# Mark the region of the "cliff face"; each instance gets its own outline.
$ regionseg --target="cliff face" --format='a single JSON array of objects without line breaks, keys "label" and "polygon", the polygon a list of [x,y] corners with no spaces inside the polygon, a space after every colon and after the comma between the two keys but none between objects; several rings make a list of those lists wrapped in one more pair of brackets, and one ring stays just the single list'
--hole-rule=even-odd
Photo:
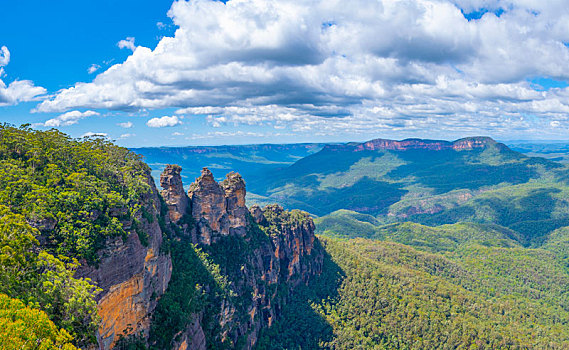
[{"label": "cliff face", "polygon": [[[308,283],[313,276],[321,272],[323,261],[323,252],[315,247],[314,224],[308,214],[300,211],[286,211],[278,206],[269,206],[264,209],[255,206],[249,211],[245,204],[245,183],[239,174],[230,173],[223,182],[217,183],[209,170],[204,168],[201,175],[190,187],[188,195],[194,225],[188,232],[188,228],[180,230],[191,236],[193,242],[199,245],[219,265],[221,273],[228,281],[230,295],[217,303],[206,307],[215,310],[213,318],[220,333],[207,335],[207,325],[202,322],[202,313],[197,313],[172,344],[174,349],[204,349],[218,343],[225,343],[234,348],[250,349],[255,344],[262,329],[271,326],[288,300],[295,287],[302,283]],[[171,212],[177,208],[170,205],[170,217],[184,214]],[[163,195],[168,198],[169,187],[164,186]],[[214,343],[207,344],[205,338]]]},{"label": "cliff face", "polygon": [[[95,267],[84,263],[76,273],[77,277],[88,277],[103,290],[97,297],[101,322],[97,336],[99,349],[112,349],[121,335],[141,334],[147,339],[153,320],[153,313],[161,296],[166,293],[172,274],[171,254],[162,252],[163,236],[177,241],[182,235],[209,256],[216,265],[227,284],[227,294],[193,313],[189,322],[175,335],[170,344],[171,349],[204,349],[222,344],[234,348],[251,349],[257,341],[260,331],[274,322],[296,286],[309,281],[322,270],[323,252],[315,247],[314,224],[308,214],[300,211],[286,211],[275,205],[262,209],[256,206],[249,210],[245,204],[246,184],[238,173],[229,173],[223,182],[217,183],[209,170],[204,168],[201,175],[191,186],[187,196],[184,192],[179,166],[168,165],[161,177],[162,195],[168,210],[166,215],[159,212],[162,205],[159,195],[149,174],[146,179],[151,191],[138,202],[141,207],[133,217],[128,218],[127,208],[111,208],[110,213],[120,220],[128,235],[126,239],[118,238],[107,241],[104,249],[99,252],[99,262]],[[204,283],[204,291],[211,292],[217,287]],[[191,270],[195,266],[184,266],[181,268]],[[195,249],[188,243],[188,249]],[[162,227],[159,220],[164,220]]]},{"label": "cliff face", "polygon": [[315,248],[315,242],[316,238],[314,234],[315,226],[311,217],[306,213],[298,210],[286,211],[281,207],[277,205],[270,205],[262,209],[255,205],[252,209],[256,214],[255,220],[259,226],[265,229],[269,234],[275,247],[274,254],[279,263],[279,268],[281,275],[286,277],[286,281],[293,286],[303,283],[308,283],[311,277],[321,272],[323,260],[322,252],[318,251],[314,254],[312,253]]},{"label": "cliff face", "polygon": [[[171,276],[172,264],[169,255],[161,252],[163,234],[156,219],[159,214],[160,202],[154,183],[149,174],[147,174],[147,182],[151,189],[150,193],[145,197],[141,199],[140,203],[148,215],[143,215],[140,210],[132,219],[122,221],[123,227],[129,234],[125,242],[120,237],[107,242],[106,248],[99,252],[100,261],[97,266],[83,264],[76,273],[76,277],[88,277],[104,290],[97,296],[99,313],[101,322],[97,336],[100,349],[111,349],[120,336],[138,333],[148,334],[151,315],[156,306],[157,300],[165,291]],[[117,208],[113,210],[116,216],[120,218],[126,212],[126,208]]]},{"label": "cliff face", "polygon": [[179,221],[186,212],[188,205],[188,199],[185,193],[180,174],[182,167],[175,165],[167,165],[160,178],[160,183],[162,188],[161,195],[168,207],[169,211],[168,211],[170,220],[175,223],[179,222]]},{"label": "cliff face", "polygon": [[197,234],[199,238],[199,242],[208,245],[215,241],[217,236],[229,234],[229,222],[227,212],[227,203],[224,189],[214,179],[212,174],[208,169],[204,168],[201,175],[190,187],[188,194],[191,204],[191,210],[192,216],[196,221]]},{"label": "cliff face", "polygon": [[[204,168],[201,175],[190,187],[188,194],[190,200],[192,217],[196,220],[198,242],[209,245],[216,242],[221,236],[236,235],[242,236],[246,233],[248,209],[245,205],[245,199],[246,193],[244,181],[239,174],[233,172],[228,174],[226,179],[220,184],[215,181],[211,172],[206,168]],[[170,211],[170,216],[176,216],[181,214]],[[169,196],[168,189],[162,192]]]}]

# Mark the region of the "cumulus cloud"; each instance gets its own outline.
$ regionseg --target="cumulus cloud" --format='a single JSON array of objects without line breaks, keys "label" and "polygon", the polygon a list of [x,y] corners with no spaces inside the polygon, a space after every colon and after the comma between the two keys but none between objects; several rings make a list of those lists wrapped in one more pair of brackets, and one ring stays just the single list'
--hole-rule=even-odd
[{"label": "cumulus cloud", "polygon": [[135,42],[135,38],[133,37],[127,37],[126,39],[120,40],[117,44],[117,46],[121,49],[126,48],[132,51],[135,51],[136,47],[134,43]]},{"label": "cumulus cloud", "polygon": [[121,134],[119,138],[120,139],[124,139],[136,136],[136,134],[128,133],[124,133],[126,134]]},{"label": "cumulus cloud", "polygon": [[120,126],[122,128],[131,128],[133,127],[133,123],[129,121],[130,122],[123,122],[116,125]]},{"label": "cumulus cloud", "polygon": [[71,111],[58,116],[54,118],[48,120],[41,125],[48,127],[54,127],[69,126],[74,124],[78,124],[79,120],[92,116],[100,115],[99,113],[94,111],[89,110],[84,112],[76,111]]},{"label": "cumulus cloud", "polygon": [[0,54],[0,67],[4,67],[5,66],[9,63],[10,59],[10,53],[7,47],[6,46],[2,46],[0,49],[1,53]]},{"label": "cumulus cloud", "polygon": [[4,67],[10,63],[10,52],[6,46],[2,46],[0,49],[0,106],[13,105],[18,103],[36,100],[39,96],[46,93],[46,89],[34,85],[32,81],[26,80],[16,80],[8,85],[1,79],[5,74]]},{"label": "cumulus cloud", "polygon": [[163,117],[157,118],[153,118],[147,121],[146,125],[153,128],[172,127],[182,124],[181,119],[177,116],[165,116]]},{"label": "cumulus cloud", "polygon": [[154,49],[134,46],[134,37],[123,40],[117,45],[134,51],[126,60],[101,73],[91,83],[78,83],[38,105],[37,111],[63,111],[75,108],[101,108],[121,110],[138,110],[176,107],[179,114],[207,114],[212,127],[227,124],[271,124],[277,129],[287,125],[299,132],[329,132],[322,124],[341,132],[349,120],[352,129],[365,125],[370,128],[417,130],[435,127],[463,132],[467,124],[499,130],[514,125],[521,130],[550,125],[549,121],[562,119],[569,109],[569,90],[565,87],[536,92],[530,81],[539,76],[565,81],[569,80],[569,9],[563,0],[542,1],[534,0],[352,0],[349,5],[340,0],[299,0],[294,2],[271,0],[231,0],[226,3],[209,0],[179,1],[174,2],[168,13],[177,29],[173,37],[163,37]]}]

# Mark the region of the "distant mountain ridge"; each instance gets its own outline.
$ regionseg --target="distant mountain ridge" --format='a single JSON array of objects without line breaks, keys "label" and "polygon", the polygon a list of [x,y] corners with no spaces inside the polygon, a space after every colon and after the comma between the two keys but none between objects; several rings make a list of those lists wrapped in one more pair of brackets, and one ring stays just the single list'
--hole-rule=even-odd
[{"label": "distant mountain ridge", "polygon": [[248,179],[252,177],[263,176],[267,170],[288,166],[300,159],[321,150],[324,144],[314,143],[300,143],[298,144],[263,144],[243,145],[209,146],[165,147],[131,148],[131,150],[143,156],[145,161],[152,169],[152,174],[158,184],[160,174],[167,164],[180,164],[185,170],[182,176],[186,184],[199,177],[202,166],[211,169],[216,179],[221,180],[229,170],[238,172]]},{"label": "distant mountain ridge", "polygon": [[[430,150],[434,151],[445,150],[471,150],[477,148],[485,148],[491,145],[493,146],[499,143],[489,137],[476,136],[478,137],[470,137],[459,139],[454,141],[436,140],[412,138],[401,140],[382,139],[382,138],[375,139],[361,143],[354,143],[330,145],[326,145],[323,149],[334,150],[338,150],[351,149],[356,152],[367,150],[395,150],[399,151],[412,150]],[[502,144],[503,147],[508,147]]]}]

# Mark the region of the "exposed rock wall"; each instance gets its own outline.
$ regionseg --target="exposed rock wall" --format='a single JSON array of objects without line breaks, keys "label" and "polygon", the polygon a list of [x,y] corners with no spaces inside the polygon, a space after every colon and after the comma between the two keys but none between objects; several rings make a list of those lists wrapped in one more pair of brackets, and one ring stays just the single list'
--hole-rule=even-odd
[{"label": "exposed rock wall", "polygon": [[229,234],[244,235],[248,224],[247,219],[249,212],[246,206],[245,201],[246,194],[245,183],[241,176],[238,173],[232,172],[227,174],[226,178],[221,184],[222,187],[225,193],[227,215],[229,223]]},{"label": "exposed rock wall", "polygon": [[[97,266],[83,264],[75,274],[79,277],[88,277],[104,290],[97,297],[99,312],[101,322],[97,336],[100,349],[111,349],[121,334],[148,333],[151,315],[157,303],[157,298],[165,292],[171,276],[172,264],[169,255],[161,252],[163,234],[156,219],[148,221],[140,211],[135,218],[139,224],[134,228],[133,219],[122,222],[124,228],[130,233],[125,243],[119,238],[108,241],[105,249],[99,252],[100,260]],[[151,189],[150,193],[146,197],[141,199],[141,203],[149,215],[155,218],[159,215],[160,201],[152,178],[147,173],[147,182]],[[147,245],[142,244],[138,234],[147,235]],[[124,207],[115,209],[117,217],[125,213]]]},{"label": "exposed rock wall", "polygon": [[215,181],[211,172],[206,168],[204,168],[201,175],[190,187],[188,194],[191,204],[191,212],[193,217],[196,221],[196,228],[199,239],[199,243],[207,244],[208,245],[215,241],[216,236],[229,234],[229,221],[227,211],[227,203],[224,190],[219,183]]},{"label": "exposed rock wall", "polygon": [[202,318],[201,314],[195,314],[191,322],[184,331],[177,335],[176,339],[173,344],[172,348],[178,350],[206,350],[206,340],[204,332],[201,326]]},{"label": "exposed rock wall", "polygon": [[245,183],[239,174],[232,172],[228,174],[225,180],[221,183],[216,183],[210,170],[204,167],[201,175],[190,187],[188,194],[190,200],[192,216],[196,222],[196,232],[199,243],[209,245],[215,242],[222,236],[227,236],[231,234],[242,236],[246,233],[247,219],[249,212],[245,204],[245,198],[246,194]]},{"label": "exposed rock wall", "polygon": [[[314,234],[315,226],[311,217],[306,213],[298,210],[286,211],[281,207],[277,205],[269,205],[263,209],[261,214],[255,217],[256,222],[262,227],[266,228],[269,233],[273,242],[275,249],[274,253],[280,264],[280,269],[285,270],[286,281],[295,286],[301,283],[308,283],[310,277],[321,272],[323,261],[323,256],[321,252],[312,253],[316,238]],[[251,209],[258,212],[258,207]]]},{"label": "exposed rock wall", "polygon": [[167,165],[160,178],[160,183],[162,188],[161,195],[168,207],[169,211],[168,211],[170,220],[176,223],[180,221],[180,220],[186,212],[188,207],[188,198],[184,190],[180,174],[182,169],[179,165]]},{"label": "exposed rock wall", "polygon": [[[250,210],[246,207],[245,198],[246,192],[245,183],[238,173],[229,173],[223,182],[217,183],[208,169],[204,168],[201,175],[190,187],[188,194],[192,216],[195,224],[192,235],[193,239],[215,258],[221,254],[232,255],[219,260],[233,261],[233,263],[220,264],[222,274],[228,278],[234,298],[224,298],[220,304],[206,306],[217,310],[216,320],[219,324],[220,334],[214,336],[236,348],[251,349],[257,341],[260,331],[265,327],[270,327],[279,316],[280,311],[288,300],[295,287],[302,283],[308,283],[312,276],[321,273],[323,261],[323,252],[315,248],[314,223],[308,214],[300,211],[286,211],[278,206],[269,206],[264,209],[254,206]],[[201,337],[204,331],[193,321],[177,338],[172,348],[179,349],[205,348],[205,338]],[[167,198],[169,189],[165,186],[163,193]]]}]

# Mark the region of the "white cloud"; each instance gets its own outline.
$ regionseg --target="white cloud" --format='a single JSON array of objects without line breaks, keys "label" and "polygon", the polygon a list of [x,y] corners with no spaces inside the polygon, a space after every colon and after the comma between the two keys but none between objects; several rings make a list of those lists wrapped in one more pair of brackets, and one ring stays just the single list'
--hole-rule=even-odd
[{"label": "white cloud", "polygon": [[126,48],[132,51],[135,51],[136,47],[134,43],[135,42],[135,38],[133,37],[127,37],[126,39],[120,40],[117,44],[117,46],[121,49]]},{"label": "white cloud", "polygon": [[[559,80],[569,81],[569,10],[565,1],[507,0],[351,0],[349,6],[338,0],[299,0],[294,2],[271,0],[233,0],[226,3],[208,0],[174,1],[169,14],[177,28],[174,37],[163,37],[155,48],[135,47],[134,38],[122,39],[118,45],[135,51],[124,61],[99,74],[91,83],[78,83],[38,105],[37,111],[63,111],[75,108],[101,108],[123,110],[178,108],[180,113],[210,115],[208,120],[213,127],[230,124],[269,124],[276,128],[288,126],[297,132],[343,132],[347,126],[356,131],[377,128],[384,130],[429,130],[435,128],[460,132],[489,129],[500,133],[510,124],[528,132],[543,126],[551,128],[550,121],[557,120],[569,111],[569,89],[536,91],[528,81],[536,77],[548,77]],[[469,21],[462,13],[489,10],[481,18]],[[527,113],[537,116],[534,121],[523,119]]]},{"label": "white cloud", "polygon": [[136,136],[136,134],[128,133],[124,133],[126,134],[121,134],[119,138],[120,139],[124,139]]},{"label": "white cloud", "polygon": [[81,138],[88,137],[99,137],[108,138],[108,134],[107,133],[95,132],[89,132],[91,131],[84,133],[81,137]]},{"label": "white cloud", "polygon": [[43,123],[42,125],[48,127],[56,127],[69,126],[75,124],[77,124],[79,120],[92,116],[100,115],[99,113],[94,111],[89,110],[84,112],[77,111],[71,111],[58,116],[56,118],[50,119]]},{"label": "white cloud", "polygon": [[2,46],[0,49],[1,53],[0,54],[0,67],[3,67],[7,65],[10,61],[10,53],[7,47],[6,46]]},{"label": "white cloud", "polygon": [[122,128],[131,128],[133,127],[133,123],[129,121],[127,122],[123,122],[116,125],[120,126]]},{"label": "white cloud", "polygon": [[87,70],[89,74],[92,74],[101,68],[101,66],[97,64],[92,64]]},{"label": "white cloud", "polygon": [[36,86],[31,81],[27,80],[17,80],[7,85],[0,79],[0,106],[13,105],[22,102],[35,101],[42,95],[46,94],[46,89],[42,87]]},{"label": "white cloud", "polygon": [[182,136],[185,134],[178,132],[174,132],[173,131],[172,136]]},{"label": "white cloud", "polygon": [[179,117],[175,116],[163,116],[165,117],[157,118],[153,118],[147,121],[146,125],[153,128],[172,127],[182,124],[182,123]]},{"label": "white cloud", "polygon": [[20,102],[25,102],[37,100],[38,97],[46,93],[46,89],[34,85],[32,81],[26,80],[16,80],[7,85],[1,78],[5,75],[4,68],[10,61],[10,52],[6,46],[2,46],[0,49],[0,106],[14,105]]}]

